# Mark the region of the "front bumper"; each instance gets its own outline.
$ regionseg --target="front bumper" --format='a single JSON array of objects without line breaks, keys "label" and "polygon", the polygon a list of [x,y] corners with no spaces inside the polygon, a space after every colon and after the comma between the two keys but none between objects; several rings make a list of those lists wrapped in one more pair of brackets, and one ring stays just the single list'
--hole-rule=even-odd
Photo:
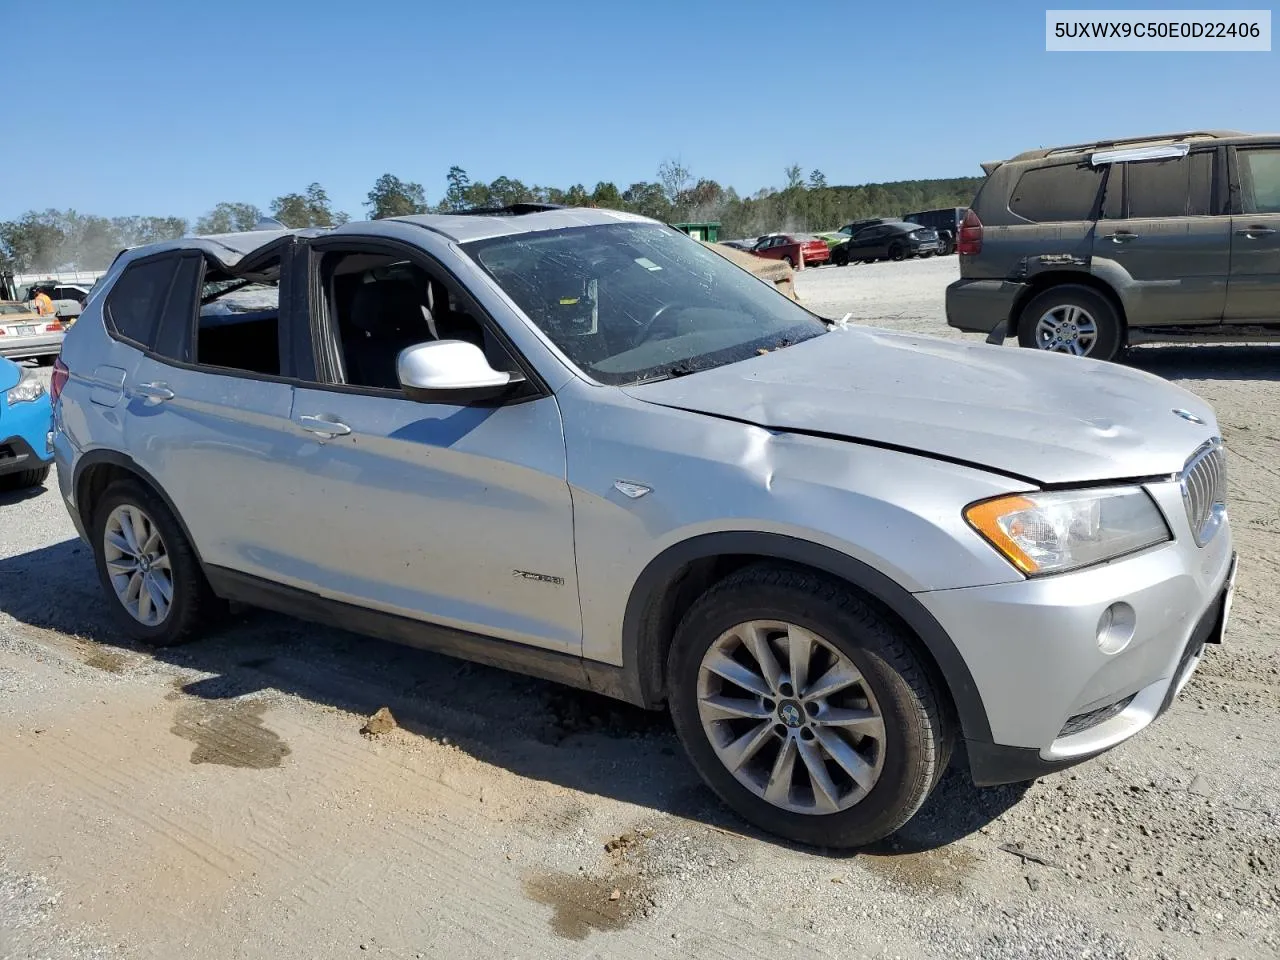
[{"label": "front bumper", "polygon": [[[1175,540],[1131,556],[1075,572],[996,585],[928,592],[915,595],[949,634],[971,672],[990,724],[991,740],[968,743],[974,779],[981,783],[1007,782],[1038,776],[1097,755],[1141,731],[1165,710],[1197,664],[1206,638],[1213,639],[1224,607],[1224,591],[1234,560],[1229,526],[1225,524],[1203,549],[1194,545],[1177,482],[1146,485],[1168,521]],[[1103,653],[1097,642],[1098,623],[1109,606],[1122,600],[1134,609],[1133,638],[1118,653]]]},{"label": "front bumper", "polygon": [[0,439],[0,475],[4,475],[33,469],[48,463],[51,457],[46,444],[43,440],[34,445],[20,435],[6,439]]},{"label": "front bumper", "polygon": [[1024,284],[1003,280],[979,279],[962,279],[947,286],[945,298],[947,325],[963,331],[989,334],[1000,324],[1009,320],[1014,304],[1026,288]]}]

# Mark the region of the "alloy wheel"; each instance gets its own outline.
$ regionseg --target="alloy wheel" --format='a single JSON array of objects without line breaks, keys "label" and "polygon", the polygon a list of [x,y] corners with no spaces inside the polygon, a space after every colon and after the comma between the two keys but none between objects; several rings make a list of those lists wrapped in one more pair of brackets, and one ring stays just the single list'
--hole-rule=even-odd
[{"label": "alloy wheel", "polygon": [[1035,341],[1038,348],[1045,351],[1069,353],[1078,356],[1088,356],[1096,344],[1098,332],[1097,323],[1090,313],[1083,308],[1072,304],[1066,304],[1054,307],[1042,315],[1037,322],[1035,330]]},{"label": "alloy wheel", "polygon": [[860,802],[876,784],[883,767],[886,739],[883,715],[869,686],[851,659],[815,633],[786,622],[756,620],[737,625],[716,638],[701,660],[698,677],[698,709],[703,731],[719,759],[741,784],[774,806],[794,813],[822,815],[840,812]]},{"label": "alloy wheel", "polygon": [[118,599],[128,613],[136,620],[146,626],[157,626],[166,619],[173,604],[174,588],[170,557],[157,526],[143,510],[130,504],[122,504],[114,509],[107,518],[103,535],[104,558],[109,578]]}]

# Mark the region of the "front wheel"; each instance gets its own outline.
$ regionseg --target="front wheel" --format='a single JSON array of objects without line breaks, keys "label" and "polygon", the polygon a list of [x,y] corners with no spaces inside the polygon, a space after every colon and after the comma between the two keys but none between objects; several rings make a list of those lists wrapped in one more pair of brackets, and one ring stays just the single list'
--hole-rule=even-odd
[{"label": "front wheel", "polygon": [[795,262],[791,256],[784,256],[783,259],[785,263],[789,266],[794,269],[795,267]]},{"label": "front wheel", "polygon": [[1032,298],[1023,309],[1018,319],[1018,337],[1020,346],[1109,361],[1117,358],[1123,345],[1122,324],[1117,310],[1107,298],[1096,290],[1081,285],[1067,284],[1050,288]]},{"label": "front wheel", "polygon": [[798,842],[829,847],[857,847],[879,840],[906,824],[924,802],[949,758],[952,734],[940,697],[906,635],[845,586],[802,570],[766,564],[748,567],[715,585],[693,604],[678,628],[668,663],[670,708],[677,731],[696,769],[707,783],[735,811],[759,828]]}]

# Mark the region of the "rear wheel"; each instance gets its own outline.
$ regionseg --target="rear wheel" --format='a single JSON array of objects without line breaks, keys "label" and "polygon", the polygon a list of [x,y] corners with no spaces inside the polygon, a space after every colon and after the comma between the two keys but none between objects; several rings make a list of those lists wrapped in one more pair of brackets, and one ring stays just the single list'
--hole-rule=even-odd
[{"label": "rear wheel", "polygon": [[1109,300],[1096,290],[1076,284],[1066,284],[1050,288],[1032,298],[1021,312],[1018,322],[1018,336],[1020,346],[1109,361],[1117,358],[1123,345],[1122,326],[1118,312]]},{"label": "rear wheel", "polygon": [[789,267],[795,268],[795,262],[792,257],[788,255],[783,257],[784,263],[785,261]]},{"label": "rear wheel", "polygon": [[891,260],[896,261],[900,261],[904,259],[905,255],[905,248],[899,243],[892,243],[888,249],[888,255]]},{"label": "rear wheel", "polygon": [[225,612],[225,603],[215,596],[205,577],[192,547],[172,513],[155,493],[137,480],[121,480],[111,484],[95,506],[91,535],[99,578],[116,621],[133,637],[156,646],[172,645],[189,638],[196,629]]},{"label": "rear wheel", "polygon": [[792,568],[761,564],[744,569],[713,587],[694,604],[680,623],[669,658],[670,706],[676,729],[700,775],[730,807],[758,827],[798,842],[831,847],[857,847],[885,837],[906,823],[924,802],[949,758],[952,733],[938,693],[906,636],[844,585]]},{"label": "rear wheel", "polygon": [[43,485],[50,473],[50,468],[47,464],[33,469],[7,474],[0,476],[0,490],[18,490]]},{"label": "rear wheel", "polygon": [[940,237],[939,244],[937,252],[938,256],[945,256],[949,255],[953,252],[953,248],[949,240],[944,237]]}]

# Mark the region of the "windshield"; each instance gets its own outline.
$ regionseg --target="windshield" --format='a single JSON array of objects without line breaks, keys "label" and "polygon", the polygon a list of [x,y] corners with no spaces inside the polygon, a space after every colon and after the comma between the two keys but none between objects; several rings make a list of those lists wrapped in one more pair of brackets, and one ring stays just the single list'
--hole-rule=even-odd
[{"label": "windshield", "polygon": [[679,231],[655,224],[625,223],[530,233],[470,242],[463,246],[570,360],[598,382],[617,385],[691,373],[755,356],[759,351],[799,342],[826,332],[826,324],[765,283]]}]

